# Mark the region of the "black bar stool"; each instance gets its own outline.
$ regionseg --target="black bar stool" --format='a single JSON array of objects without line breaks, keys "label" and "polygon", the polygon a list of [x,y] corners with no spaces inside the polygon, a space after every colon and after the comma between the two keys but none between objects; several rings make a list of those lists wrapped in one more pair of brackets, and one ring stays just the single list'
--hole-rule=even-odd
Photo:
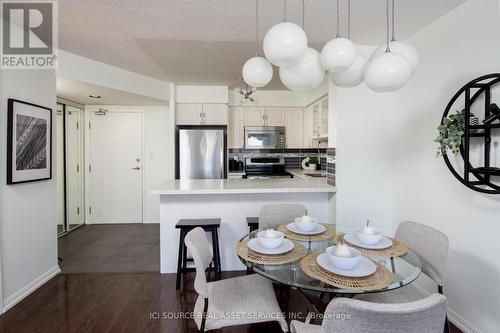
[{"label": "black bar stool", "polygon": [[184,243],[184,238],[189,231],[197,227],[203,228],[206,232],[210,232],[212,237],[213,259],[211,267],[209,269],[210,272],[214,272],[216,279],[220,279],[221,273],[221,267],[220,252],[218,236],[218,229],[220,226],[221,218],[213,218],[209,219],[183,219],[179,220],[175,227],[176,229],[180,229],[179,247],[177,271],[176,289],[180,289],[181,279],[181,275],[187,272],[194,272],[195,268],[187,268],[187,262],[192,262],[193,258],[187,258],[187,248]]},{"label": "black bar stool", "polygon": [[246,217],[247,223],[250,230],[250,232],[252,232],[258,229],[259,222],[259,218],[257,217]]}]

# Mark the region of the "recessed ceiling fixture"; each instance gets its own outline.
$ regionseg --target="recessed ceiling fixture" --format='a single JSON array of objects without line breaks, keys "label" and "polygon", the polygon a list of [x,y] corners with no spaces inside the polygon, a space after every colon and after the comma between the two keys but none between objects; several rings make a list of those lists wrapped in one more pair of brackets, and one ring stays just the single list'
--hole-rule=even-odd
[{"label": "recessed ceiling fixture", "polygon": [[386,49],[384,53],[379,55],[375,55],[368,63],[365,69],[364,78],[366,85],[372,90],[376,92],[393,92],[398,90],[404,86],[409,79],[413,71],[413,69],[408,59],[399,53],[391,52],[389,20],[389,0],[387,0],[386,10],[387,24],[387,38]]},{"label": "recessed ceiling fixture", "polygon": [[[363,82],[364,70],[366,63],[366,59],[361,55],[357,52],[354,62],[346,71],[338,72],[331,72],[330,78],[337,86],[346,87],[354,87],[359,85]],[[348,0],[348,35],[347,33],[348,40],[350,40],[351,22],[351,0]]]},{"label": "recessed ceiling fixture", "polygon": [[277,24],[270,28],[264,37],[263,46],[265,56],[272,64],[281,67],[287,67],[292,66],[299,62],[299,61],[306,52],[308,43],[307,37],[303,29],[298,25],[291,22],[287,22],[286,13],[286,0],[283,0],[283,22]]},{"label": "recessed ceiling fixture", "polygon": [[256,88],[249,87],[248,84],[245,83],[245,89],[237,88],[239,91],[240,95],[242,95],[242,97],[240,101],[241,104],[245,104],[249,102],[253,104],[257,104],[257,102],[256,98],[250,96],[256,92]]},{"label": "recessed ceiling fixture", "polygon": [[354,44],[348,39],[342,38],[340,32],[340,9],[339,0],[337,0],[337,32],[336,37],[328,42],[323,48],[321,52],[321,61],[326,70],[333,72],[342,72],[347,70],[354,62],[356,58],[356,50]]},{"label": "recessed ceiling fixture", "polygon": [[[320,53],[316,50],[308,46],[305,53],[295,65],[288,67],[280,67],[279,72],[280,78],[283,84],[289,89],[295,91],[306,91],[315,88],[320,85],[324,78],[325,72],[320,60]],[[302,28],[305,30],[304,24],[305,20],[305,5],[304,0],[302,0]]]},{"label": "recessed ceiling fixture", "polygon": [[100,99],[101,97],[102,96],[98,95],[89,94],[88,97],[91,98],[96,99]]},{"label": "recessed ceiling fixture", "polygon": [[265,86],[271,81],[273,74],[273,70],[272,66],[267,59],[259,56],[259,36],[258,32],[259,26],[258,15],[259,17],[258,4],[258,0],[256,0],[256,56],[246,61],[243,67],[242,71],[242,75],[245,82],[252,87],[256,88]]}]

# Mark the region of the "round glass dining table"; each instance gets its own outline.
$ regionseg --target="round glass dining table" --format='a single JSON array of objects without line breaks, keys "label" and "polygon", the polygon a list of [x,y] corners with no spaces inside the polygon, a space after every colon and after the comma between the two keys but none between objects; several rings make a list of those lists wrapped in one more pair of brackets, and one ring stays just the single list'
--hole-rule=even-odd
[{"label": "round glass dining table", "polygon": [[[393,274],[393,279],[390,285],[382,289],[369,291],[341,289],[310,277],[303,272],[300,266],[300,259],[290,263],[282,264],[257,264],[247,260],[239,256],[241,261],[254,272],[281,284],[287,285],[294,288],[334,294],[358,294],[378,292],[392,290],[402,287],[411,283],[421,274],[421,264],[419,258],[415,252],[410,249],[405,255],[397,257],[387,257],[364,255],[370,259],[387,267]],[[323,252],[326,248],[335,244],[333,239],[320,241],[295,241],[305,246],[309,253],[317,251]],[[351,232],[355,230],[353,227],[335,224],[328,224],[335,229],[337,234],[343,234]],[[240,240],[243,241],[248,239],[255,238],[260,229],[250,233]]]}]

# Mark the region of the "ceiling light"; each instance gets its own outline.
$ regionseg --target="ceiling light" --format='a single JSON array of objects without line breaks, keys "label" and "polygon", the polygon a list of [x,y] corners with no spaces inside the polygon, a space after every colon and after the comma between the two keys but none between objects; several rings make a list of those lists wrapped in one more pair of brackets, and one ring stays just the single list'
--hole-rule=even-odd
[{"label": "ceiling light", "polygon": [[99,95],[95,95],[89,94],[88,97],[91,98],[95,99],[99,99],[102,97]]},{"label": "ceiling light", "polygon": [[[412,70],[415,70],[418,65],[419,59],[418,54],[415,48],[409,44],[398,41],[396,41],[395,34],[395,0],[393,0],[392,7],[392,38],[389,44],[390,49],[392,53],[396,53],[401,55],[405,57],[408,61],[412,67]],[[379,55],[383,54],[386,50],[386,46],[382,45],[375,50],[372,54],[370,59],[372,59]]]},{"label": "ceiling light", "polygon": [[386,10],[387,22],[387,40],[385,53],[377,56],[370,60],[365,69],[364,78],[366,85],[375,92],[390,92],[395,91],[403,87],[409,79],[412,73],[412,67],[408,60],[403,56],[399,54],[391,52],[389,38],[389,0],[387,0]]},{"label": "ceiling light", "polygon": [[320,85],[324,78],[325,71],[321,64],[319,52],[312,48],[308,48],[305,54],[298,63],[290,67],[280,67],[279,72],[280,78],[283,84],[289,89],[295,91],[304,91],[313,89]]},{"label": "ceiling light", "polygon": [[249,86],[256,87],[262,87],[266,85],[271,81],[273,74],[273,69],[271,65],[266,58],[260,57],[258,52],[259,48],[258,27],[259,27],[258,16],[258,0],[256,0],[256,56],[246,61],[243,67],[242,71],[242,75],[244,80]]},{"label": "ceiling light", "polygon": [[339,72],[347,70],[354,62],[356,58],[356,50],[354,44],[348,39],[342,38],[340,34],[340,23],[339,0],[337,0],[337,34],[335,39],[333,39],[326,43],[321,52],[321,61],[326,70],[333,72]]},{"label": "ceiling light", "polygon": [[300,26],[294,23],[286,22],[286,0],[284,0],[284,22],[279,23],[270,28],[264,38],[263,45],[264,53],[267,59],[273,64],[280,67],[286,67],[295,65],[306,52],[308,43],[306,34]]}]

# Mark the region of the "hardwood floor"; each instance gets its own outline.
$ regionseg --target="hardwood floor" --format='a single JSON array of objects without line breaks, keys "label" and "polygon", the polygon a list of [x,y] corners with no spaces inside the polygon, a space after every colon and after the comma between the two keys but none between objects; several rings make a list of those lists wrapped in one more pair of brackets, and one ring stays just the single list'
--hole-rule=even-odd
[{"label": "hardwood floor", "polygon": [[[175,289],[175,274],[144,273],[124,274],[111,274],[60,274],[9,311],[0,317],[0,333],[81,333],[90,332],[94,333],[121,332],[127,333],[152,332],[165,332],[172,333],[197,331],[193,320],[180,318],[181,313],[185,315],[192,311],[197,295],[193,288],[193,274],[183,280],[184,289],[181,293]],[[281,332],[279,325],[272,323],[241,326],[222,329],[215,332],[243,332],[247,333],[268,332]],[[297,292],[292,290],[287,304],[280,298],[282,310],[288,307],[290,311],[305,317],[308,309],[303,297]],[[239,275],[244,272],[223,272],[223,278]],[[168,319],[156,319],[158,315]],[[460,332],[453,328],[452,333]]]},{"label": "hardwood floor", "polygon": [[136,272],[159,272],[159,233],[159,224],[107,224],[105,225],[85,225],[59,238],[58,244],[59,256],[63,261],[59,263],[63,273],[110,273],[123,272],[127,273]]}]

